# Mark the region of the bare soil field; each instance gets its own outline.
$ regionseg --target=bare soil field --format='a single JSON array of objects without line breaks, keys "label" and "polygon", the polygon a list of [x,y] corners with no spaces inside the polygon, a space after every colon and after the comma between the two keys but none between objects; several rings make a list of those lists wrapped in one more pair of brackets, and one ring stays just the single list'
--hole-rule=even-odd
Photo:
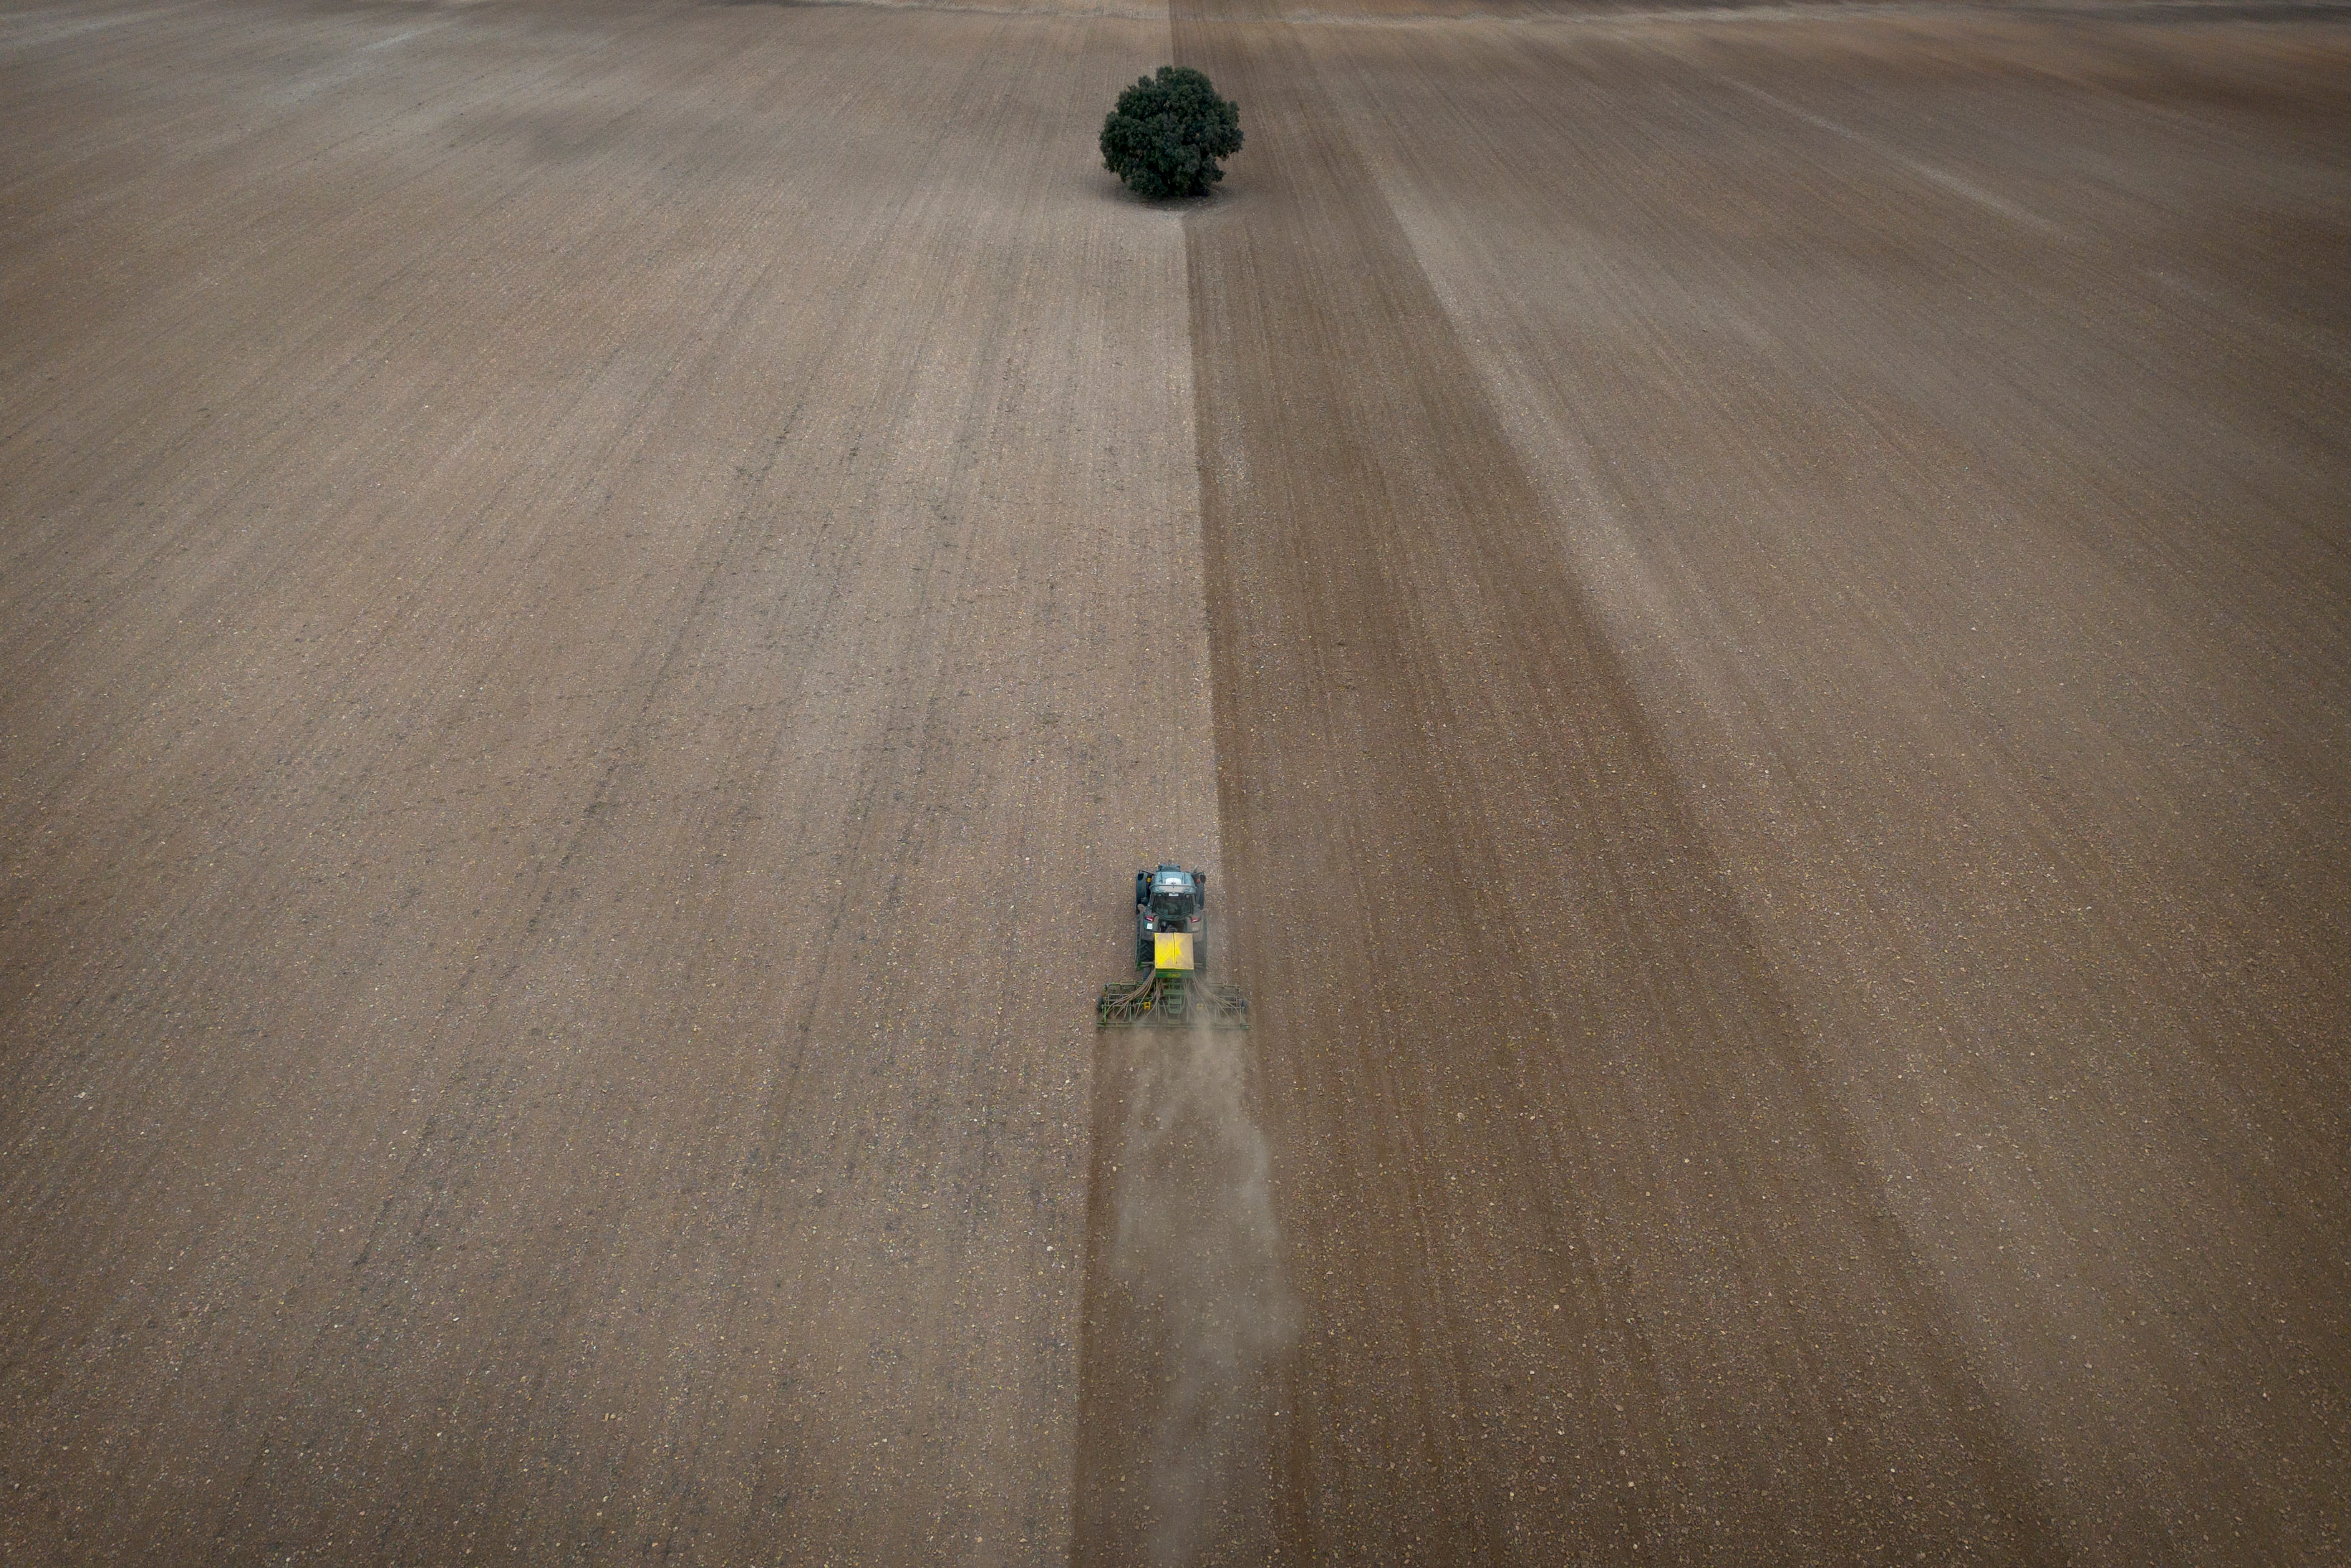
[{"label": "bare soil field", "polygon": [[11,21],[7,120],[0,840],[6,847],[0,1214],[0,1557],[13,1563],[614,1557],[1033,1560],[1067,1542],[1090,1134],[1092,987],[1122,961],[1121,877],[1164,845],[1216,849],[1180,219],[1134,208],[1092,163],[1101,101],[1165,41],[1165,26],[810,8],[201,7]]},{"label": "bare soil field", "polygon": [[[1151,10],[486,3],[60,5],[0,16],[0,1548],[6,1562],[925,1561],[2325,1562],[2351,1550],[2351,24],[2156,10],[1674,13],[1198,0]],[[1162,854],[1212,868],[1222,958],[1256,1003],[1249,1036],[1096,1039],[1090,998],[1126,961],[1125,877]],[[1186,211],[1130,202],[1095,165],[1093,131],[1120,83],[1167,57],[1203,67],[1241,106],[1249,140],[1215,200]]]}]

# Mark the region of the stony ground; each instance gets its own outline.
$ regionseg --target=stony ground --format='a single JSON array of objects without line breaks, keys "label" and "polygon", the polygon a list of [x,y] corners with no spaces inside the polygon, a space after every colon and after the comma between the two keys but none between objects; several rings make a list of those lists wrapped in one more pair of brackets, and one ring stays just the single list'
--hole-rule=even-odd
[{"label": "stony ground", "polygon": [[[0,1550],[8,1562],[1378,1560],[2324,1562],[2351,1528],[2351,26],[2325,9],[1684,14],[1178,0],[1173,16],[737,4],[68,4],[0,15]],[[1256,1000],[1250,1035],[1097,1040],[1090,998],[1127,960],[1127,879],[1163,855],[1210,868],[1221,964]],[[1092,134],[1122,80],[1173,57],[1239,99],[1250,142],[1205,208],[1137,205],[1095,167]]]}]

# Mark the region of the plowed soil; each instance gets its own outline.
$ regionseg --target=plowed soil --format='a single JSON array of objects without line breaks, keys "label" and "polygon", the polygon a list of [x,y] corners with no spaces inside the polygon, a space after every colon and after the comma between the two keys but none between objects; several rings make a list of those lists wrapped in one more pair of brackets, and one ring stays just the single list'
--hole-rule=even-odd
[{"label": "plowed soil", "polygon": [[[2314,1562],[2351,1529],[2351,29],[2322,10],[1676,14],[1179,0],[1175,15],[494,1],[474,5],[55,6],[0,19],[0,1557],[10,1563],[599,1561]],[[1128,877],[1163,856],[1210,869],[1219,969],[1254,998],[1249,1034],[1095,1036],[1091,997],[1129,963]],[[1095,166],[1093,131],[1120,83],[1174,57],[1239,100],[1249,142],[1205,205],[1138,204]]]}]

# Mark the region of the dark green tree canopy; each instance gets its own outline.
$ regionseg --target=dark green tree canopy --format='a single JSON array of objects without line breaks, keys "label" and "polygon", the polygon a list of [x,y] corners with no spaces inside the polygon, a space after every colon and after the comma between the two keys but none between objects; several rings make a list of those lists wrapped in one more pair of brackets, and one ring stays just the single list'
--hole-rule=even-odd
[{"label": "dark green tree canopy", "polygon": [[1223,175],[1217,162],[1239,151],[1243,141],[1237,105],[1217,96],[1207,77],[1192,68],[1165,66],[1125,89],[1104,122],[1100,143],[1106,167],[1139,195],[1154,199],[1205,195]]}]

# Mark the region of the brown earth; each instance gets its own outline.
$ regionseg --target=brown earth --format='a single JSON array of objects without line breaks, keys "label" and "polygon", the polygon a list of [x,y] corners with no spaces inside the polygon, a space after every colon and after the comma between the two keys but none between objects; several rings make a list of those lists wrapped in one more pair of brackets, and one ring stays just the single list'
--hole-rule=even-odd
[{"label": "brown earth", "polygon": [[1068,1539],[1095,983],[1122,961],[1117,873],[1167,844],[1214,852],[1180,218],[1135,209],[1092,163],[1100,104],[1165,37],[1157,26],[813,8],[166,10],[109,26],[18,22],[7,82],[5,535],[0,841],[6,843],[0,1558],[14,1563],[800,1555],[1029,1561]]},{"label": "brown earth", "polygon": [[[2325,1561],[2346,1550],[2351,841],[2351,28],[2117,15],[1376,16],[1186,1],[1173,20],[754,5],[57,6],[0,24],[0,1554],[21,1562],[537,1559]],[[1094,1040],[1085,1005],[1123,962],[1125,876],[1159,854],[1213,867],[1221,956],[1257,1002],[1251,1035]],[[1093,127],[1118,82],[1173,52],[1240,100],[1250,139],[1217,199],[1189,215],[1129,203],[1092,164]]]}]

